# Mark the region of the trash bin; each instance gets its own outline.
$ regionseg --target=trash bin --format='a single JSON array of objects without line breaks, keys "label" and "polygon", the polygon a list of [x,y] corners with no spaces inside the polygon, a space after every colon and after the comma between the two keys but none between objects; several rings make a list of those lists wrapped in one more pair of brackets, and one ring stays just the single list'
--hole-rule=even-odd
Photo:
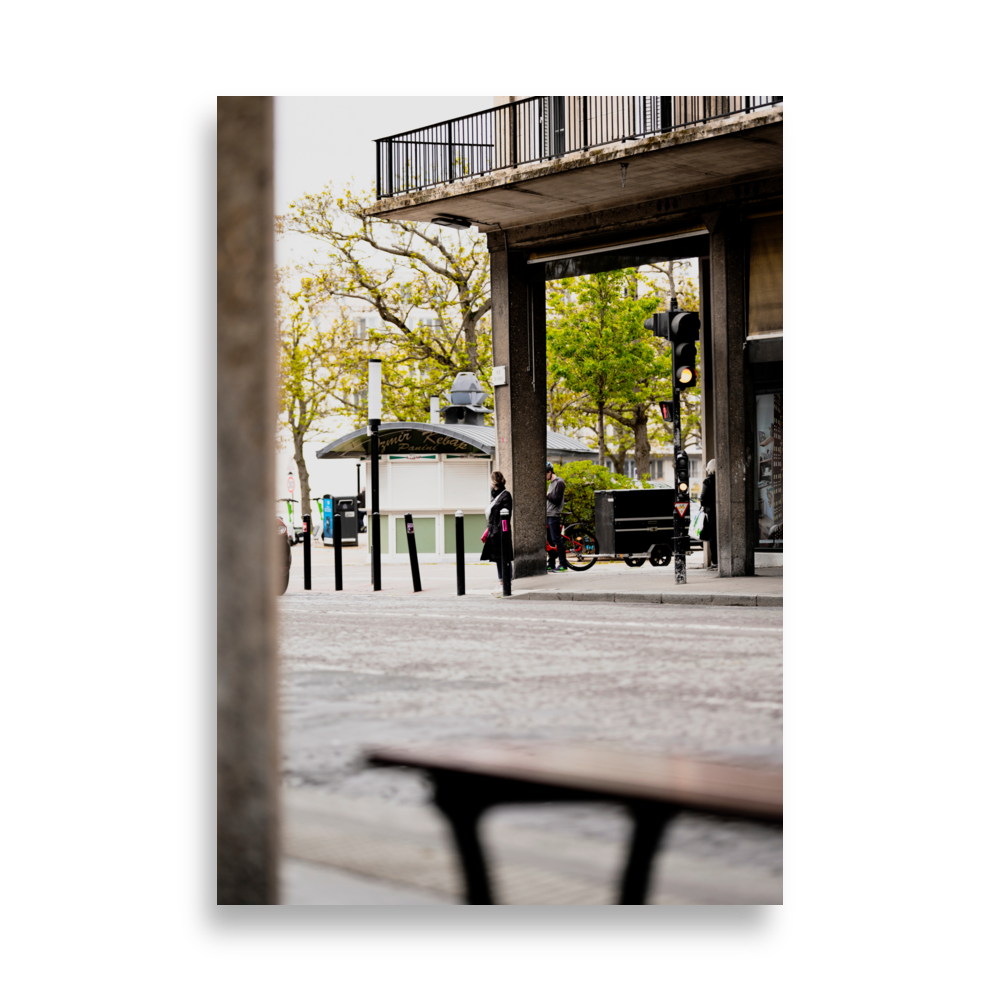
[{"label": "trash bin", "polygon": [[343,545],[358,546],[358,521],[357,500],[356,496],[334,498],[335,511],[341,515],[341,536]]}]

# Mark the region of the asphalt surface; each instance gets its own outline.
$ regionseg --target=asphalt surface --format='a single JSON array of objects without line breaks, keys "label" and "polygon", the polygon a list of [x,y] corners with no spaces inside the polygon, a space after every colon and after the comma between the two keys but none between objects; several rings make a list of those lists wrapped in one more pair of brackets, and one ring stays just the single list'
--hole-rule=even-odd
[{"label": "asphalt surface", "polygon": [[[301,836],[296,856],[437,891],[446,900],[456,887],[443,873],[436,881],[414,864],[394,863],[390,854],[404,852],[405,831],[430,814],[427,786],[415,772],[363,768],[362,747],[376,743],[481,738],[567,741],[653,752],[668,750],[717,754],[724,758],[780,759],[782,706],[782,610],[775,608],[518,602],[482,595],[447,599],[396,593],[290,592],[280,599],[284,785],[303,811],[291,813],[292,843],[297,814],[313,833],[321,821],[364,848],[340,857],[329,847],[306,849],[318,839]],[[510,892],[524,902],[603,902],[589,886],[609,877],[607,870],[587,881],[587,850],[619,849],[628,833],[625,818],[613,807],[560,805],[500,809],[488,839],[522,845],[525,869],[511,868]],[[659,902],[780,902],[781,834],[749,824],[686,816],[676,823],[668,842],[671,864],[688,867],[684,887],[661,885]],[[560,882],[542,886],[544,870],[576,851],[580,864]],[[372,840],[391,828],[401,831],[397,840],[386,839],[381,862]],[[744,886],[727,898],[727,884]]]}]

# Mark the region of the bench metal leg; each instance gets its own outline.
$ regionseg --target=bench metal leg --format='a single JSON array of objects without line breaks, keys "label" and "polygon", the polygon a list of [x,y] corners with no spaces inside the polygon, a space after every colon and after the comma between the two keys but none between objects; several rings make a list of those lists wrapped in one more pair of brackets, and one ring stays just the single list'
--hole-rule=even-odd
[{"label": "bench metal leg", "polygon": [[643,804],[637,804],[628,808],[633,818],[633,832],[627,861],[622,878],[619,901],[623,905],[641,905],[645,903],[653,864],[665,827],[677,814],[678,810]]},{"label": "bench metal leg", "polygon": [[465,904],[489,905],[494,903],[485,860],[478,833],[478,825],[484,809],[480,804],[470,804],[448,794],[439,787],[435,799],[435,804],[450,823],[456,847],[462,864],[465,881]]}]

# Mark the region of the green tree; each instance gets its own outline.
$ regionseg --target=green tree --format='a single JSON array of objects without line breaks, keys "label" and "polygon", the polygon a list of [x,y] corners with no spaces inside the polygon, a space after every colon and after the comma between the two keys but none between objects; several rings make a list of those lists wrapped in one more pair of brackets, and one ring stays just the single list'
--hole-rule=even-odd
[{"label": "green tree", "polygon": [[[564,500],[564,521],[583,521],[594,527],[594,491],[599,490],[626,489],[639,488],[634,480],[590,461],[581,461],[554,465],[556,475],[563,479],[566,485]],[[648,480],[641,483],[641,488],[651,488]]]},{"label": "green tree", "polygon": [[490,272],[484,237],[425,224],[378,219],[368,213],[374,200],[374,190],[359,195],[348,186],[338,198],[327,185],[320,194],[306,194],[275,220],[278,235],[287,230],[312,235],[324,255],[308,267],[318,289],[341,304],[345,314],[375,311],[380,324],[366,330],[345,355],[351,389],[342,411],[360,416],[367,377],[366,359],[375,355],[383,360],[383,405],[386,416],[402,420],[427,420],[429,396],[445,394],[459,371],[475,372],[489,394],[491,385]]},{"label": "green tree", "polygon": [[654,297],[639,297],[637,293],[637,272],[631,268],[576,278],[567,278],[551,284],[547,300],[548,309],[547,340],[550,387],[558,379],[566,391],[584,396],[586,401],[576,409],[595,416],[599,466],[604,464],[606,447],[605,423],[607,408],[628,400],[641,380],[661,372],[663,365],[652,343],[652,335],[642,327],[644,320],[656,310],[658,300]]},{"label": "green tree", "polygon": [[325,308],[326,298],[308,275],[303,276],[298,290],[290,291],[283,285],[289,278],[287,271],[278,273],[277,306],[279,410],[279,422],[291,435],[301,491],[302,513],[309,513],[311,501],[309,477],[304,455],[304,443],[325,429],[322,423],[337,410],[337,393],[348,374],[340,363],[350,336],[350,324],[341,317],[330,318]]}]

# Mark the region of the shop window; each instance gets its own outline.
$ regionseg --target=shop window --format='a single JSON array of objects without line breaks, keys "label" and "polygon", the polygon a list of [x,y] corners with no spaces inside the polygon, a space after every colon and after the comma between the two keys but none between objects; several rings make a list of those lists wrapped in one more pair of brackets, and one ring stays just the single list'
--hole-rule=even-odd
[{"label": "shop window", "polygon": [[758,551],[783,551],[783,392],[758,393],[756,397],[756,516],[758,528],[756,547]]}]

